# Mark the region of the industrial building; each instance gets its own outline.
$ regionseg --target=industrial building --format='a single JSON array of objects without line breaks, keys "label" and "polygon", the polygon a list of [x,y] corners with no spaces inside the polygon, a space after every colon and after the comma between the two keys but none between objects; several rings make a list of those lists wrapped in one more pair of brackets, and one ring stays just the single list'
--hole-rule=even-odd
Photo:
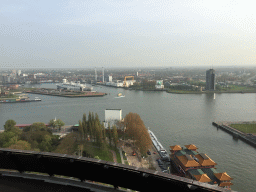
[{"label": "industrial building", "polygon": [[[118,87],[129,87],[135,83],[136,81],[135,79],[134,81],[134,76],[126,76],[124,77],[124,81],[119,80],[113,81],[112,80],[112,76],[109,76],[109,82],[105,82],[107,83],[105,85],[109,86]],[[127,80],[128,78],[132,80]]]},{"label": "industrial building", "polygon": [[215,90],[215,70],[211,69],[210,69],[206,71],[206,90]]}]

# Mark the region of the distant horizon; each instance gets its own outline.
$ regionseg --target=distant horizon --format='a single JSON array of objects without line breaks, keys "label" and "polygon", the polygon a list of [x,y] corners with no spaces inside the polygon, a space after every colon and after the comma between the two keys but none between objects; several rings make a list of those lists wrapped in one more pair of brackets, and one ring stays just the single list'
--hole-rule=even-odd
[{"label": "distant horizon", "polygon": [[[145,69],[199,69],[209,69],[228,68],[255,68],[256,70],[256,66],[242,66],[235,65],[231,66],[208,66],[186,66],[160,66],[156,67],[152,66],[146,67],[104,67],[104,70],[119,69],[132,69],[136,70]],[[24,69],[29,70],[39,70],[43,69],[48,70],[46,69],[52,70],[56,69],[57,70],[65,70],[63,69],[72,70],[77,70],[81,69],[88,70],[95,70],[95,67],[89,67],[91,68],[85,67],[74,67],[70,68],[66,67],[60,68],[52,67],[54,68],[46,67],[38,67],[32,68],[34,67],[28,68],[17,68],[19,67],[11,68],[7,68],[1,67],[0,69],[0,73],[3,70],[20,70]],[[96,67],[97,72],[102,70],[102,67]]]}]

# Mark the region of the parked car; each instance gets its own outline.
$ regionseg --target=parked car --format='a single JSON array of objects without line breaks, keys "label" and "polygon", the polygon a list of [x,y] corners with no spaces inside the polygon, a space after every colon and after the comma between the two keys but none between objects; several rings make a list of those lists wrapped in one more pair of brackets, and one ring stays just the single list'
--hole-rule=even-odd
[{"label": "parked car", "polygon": [[151,155],[151,152],[149,151],[146,152],[148,153],[146,154]]}]

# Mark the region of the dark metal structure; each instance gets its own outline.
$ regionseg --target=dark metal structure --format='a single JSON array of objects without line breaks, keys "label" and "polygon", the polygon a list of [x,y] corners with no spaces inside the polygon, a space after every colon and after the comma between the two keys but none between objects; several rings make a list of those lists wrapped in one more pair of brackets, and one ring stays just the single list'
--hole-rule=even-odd
[{"label": "dark metal structure", "polygon": [[[75,156],[64,154],[59,154],[47,152],[40,152],[0,148],[0,169],[9,170],[17,170],[22,174],[27,174],[23,172],[28,172],[47,173],[52,180],[54,181],[54,175],[61,175],[79,179],[83,184],[85,180],[94,181],[109,184],[115,186],[115,188],[121,187],[141,191],[163,191],[167,189],[170,191],[192,191],[231,191],[217,186],[206,184],[182,177],[156,171],[111,162],[90,158]],[[1,175],[0,180],[5,178],[3,174]]]}]

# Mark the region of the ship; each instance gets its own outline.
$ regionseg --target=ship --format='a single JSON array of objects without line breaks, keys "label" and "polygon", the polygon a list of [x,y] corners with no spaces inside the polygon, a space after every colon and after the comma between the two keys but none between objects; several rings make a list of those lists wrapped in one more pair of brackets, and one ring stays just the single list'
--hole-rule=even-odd
[{"label": "ship", "polygon": [[169,158],[168,154],[166,150],[157,139],[153,132],[149,130],[148,130],[150,137],[154,146],[162,159],[167,160],[169,160]]},{"label": "ship", "polygon": [[25,100],[25,98],[21,99],[8,99],[0,100],[0,103],[17,103],[28,102],[32,102],[41,101],[41,99],[36,97],[35,99],[30,99],[26,98]]},{"label": "ship", "polygon": [[118,93],[117,96],[120,97],[125,97],[122,93]]},{"label": "ship", "polygon": [[90,91],[94,88],[90,87],[86,87],[86,84],[80,84],[80,81],[72,82],[72,81],[69,83],[63,80],[63,83],[59,84],[57,84],[57,89],[71,90],[78,91]]}]

